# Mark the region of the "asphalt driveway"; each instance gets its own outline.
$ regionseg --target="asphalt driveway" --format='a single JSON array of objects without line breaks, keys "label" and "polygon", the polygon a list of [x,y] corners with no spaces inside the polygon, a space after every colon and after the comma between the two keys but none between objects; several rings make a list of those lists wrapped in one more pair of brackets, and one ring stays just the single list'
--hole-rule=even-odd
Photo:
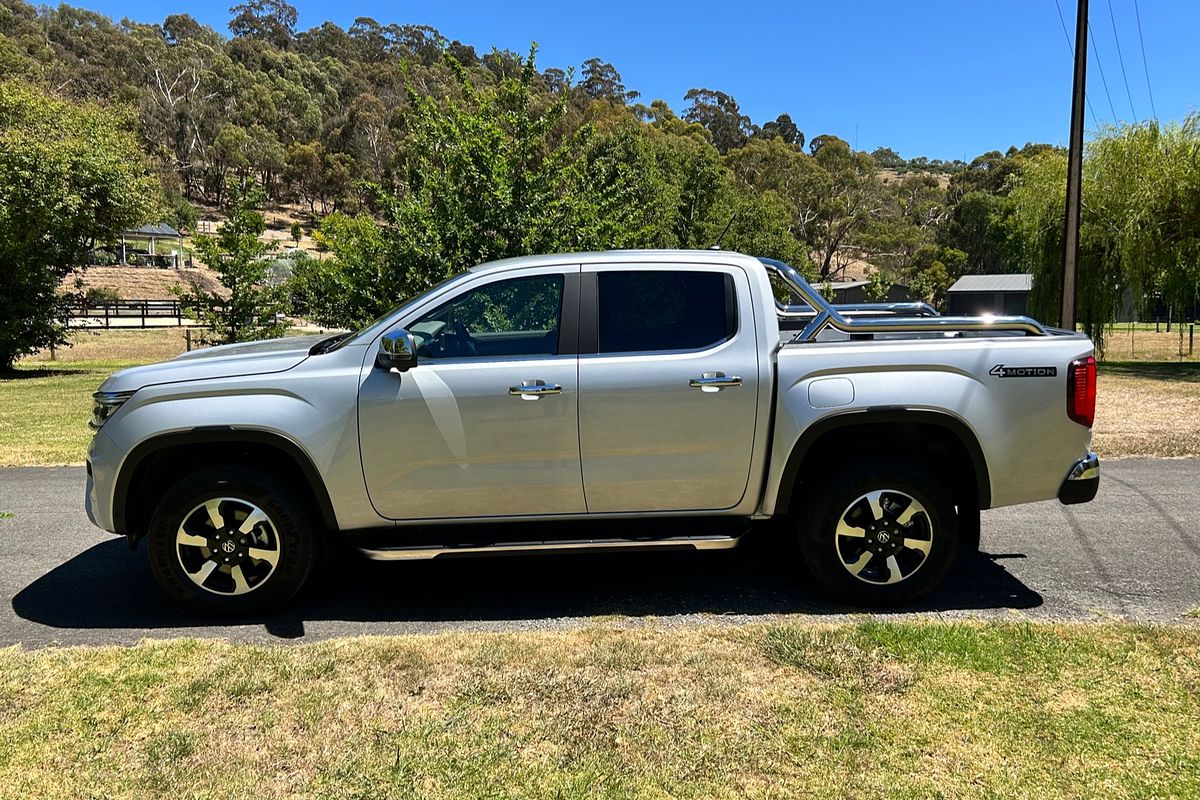
[{"label": "asphalt driveway", "polygon": [[[806,583],[788,548],[762,540],[729,552],[520,557],[409,563],[372,563],[346,554],[334,557],[311,588],[292,607],[261,619],[228,623],[187,616],[169,607],[158,592],[146,561],[144,545],[132,553],[124,541],[91,528],[82,511],[83,468],[0,468],[0,513],[0,551],[0,645],[129,644],[145,637],[206,636],[253,642],[462,629],[492,630],[550,628],[584,624],[596,616],[618,616],[673,625],[769,619],[778,615],[838,616],[852,611],[831,604]],[[984,512],[982,554],[966,559],[943,588],[916,607],[887,615],[1004,619],[1125,620],[1200,624],[1187,614],[1200,605],[1200,460],[1127,459],[1103,463],[1101,492],[1094,503],[1067,508],[1055,502]]]}]

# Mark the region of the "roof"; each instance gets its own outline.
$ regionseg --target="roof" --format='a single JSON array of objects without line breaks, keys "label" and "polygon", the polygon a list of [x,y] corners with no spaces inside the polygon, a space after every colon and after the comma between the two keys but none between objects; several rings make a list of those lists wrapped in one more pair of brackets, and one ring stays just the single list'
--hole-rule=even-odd
[{"label": "roof", "polygon": [[139,227],[122,231],[122,235],[132,235],[149,236],[171,238],[181,238],[181,233],[165,223],[156,223],[143,225]]},{"label": "roof", "polygon": [[1027,292],[1031,290],[1032,275],[1027,272],[1017,274],[967,275],[957,279],[948,292]]}]

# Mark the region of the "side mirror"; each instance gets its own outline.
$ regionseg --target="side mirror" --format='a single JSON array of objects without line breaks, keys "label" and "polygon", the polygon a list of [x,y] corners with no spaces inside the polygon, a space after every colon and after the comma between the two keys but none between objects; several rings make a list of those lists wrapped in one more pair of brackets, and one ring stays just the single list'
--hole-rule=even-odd
[{"label": "side mirror", "polygon": [[397,329],[385,333],[380,341],[376,362],[379,367],[389,370],[395,369],[401,372],[407,371],[417,365],[416,345],[413,336],[406,329]]}]

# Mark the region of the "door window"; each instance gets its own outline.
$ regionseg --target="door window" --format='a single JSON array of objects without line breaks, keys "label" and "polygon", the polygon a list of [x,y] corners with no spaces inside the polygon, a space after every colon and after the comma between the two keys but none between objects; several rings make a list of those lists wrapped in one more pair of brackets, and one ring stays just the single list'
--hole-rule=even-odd
[{"label": "door window", "polygon": [[737,316],[732,277],[726,273],[697,271],[610,271],[598,275],[598,352],[604,353],[697,350],[709,348],[732,337],[736,332]]},{"label": "door window", "polygon": [[556,355],[558,351],[563,288],[563,275],[540,275],[493,282],[462,294],[421,317],[409,326],[417,345],[417,355],[422,359],[455,359],[512,356],[539,356]]}]

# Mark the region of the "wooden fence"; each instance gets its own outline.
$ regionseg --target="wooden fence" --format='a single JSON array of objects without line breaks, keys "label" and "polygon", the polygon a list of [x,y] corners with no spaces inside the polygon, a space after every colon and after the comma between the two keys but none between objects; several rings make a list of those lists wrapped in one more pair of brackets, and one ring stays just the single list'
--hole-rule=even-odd
[{"label": "wooden fence", "polygon": [[70,318],[94,320],[98,323],[102,320],[104,328],[117,327],[131,327],[134,322],[141,328],[172,326],[183,326],[185,321],[180,300],[115,300],[99,302],[77,301],[69,305]]}]

